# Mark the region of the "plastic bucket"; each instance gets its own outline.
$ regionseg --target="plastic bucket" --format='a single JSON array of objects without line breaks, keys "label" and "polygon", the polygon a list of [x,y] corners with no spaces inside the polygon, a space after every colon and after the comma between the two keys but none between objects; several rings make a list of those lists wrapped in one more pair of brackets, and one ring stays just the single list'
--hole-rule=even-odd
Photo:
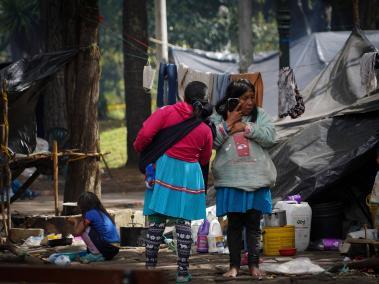
[{"label": "plastic bucket", "polygon": [[264,255],[269,256],[275,256],[280,255],[279,250],[285,248],[295,248],[295,226],[291,225],[280,227],[265,227],[263,230],[263,251]]}]

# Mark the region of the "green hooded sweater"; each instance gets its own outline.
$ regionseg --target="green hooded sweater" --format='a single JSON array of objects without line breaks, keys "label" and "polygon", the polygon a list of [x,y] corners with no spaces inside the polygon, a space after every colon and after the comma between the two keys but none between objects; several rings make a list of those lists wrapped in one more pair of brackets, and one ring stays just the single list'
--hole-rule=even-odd
[{"label": "green hooded sweater", "polygon": [[250,122],[250,116],[243,116],[241,121],[247,124],[245,131],[230,135],[226,128],[226,124],[221,115],[216,113],[211,116],[211,121],[215,124],[216,130],[216,136],[214,139],[213,145],[216,150],[216,157],[212,165],[215,187],[232,187],[241,189],[247,191],[254,191],[265,186],[271,188],[275,183],[277,175],[276,169],[268,153],[267,149],[275,144],[276,131],[273,123],[269,115],[265,113],[263,109],[258,108],[258,114],[256,123]]}]

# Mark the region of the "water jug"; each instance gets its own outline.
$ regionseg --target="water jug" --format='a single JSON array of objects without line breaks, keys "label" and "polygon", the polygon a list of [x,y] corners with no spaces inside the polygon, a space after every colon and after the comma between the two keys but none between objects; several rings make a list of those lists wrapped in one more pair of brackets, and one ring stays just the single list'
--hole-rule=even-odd
[{"label": "water jug", "polygon": [[276,203],[275,208],[287,211],[286,212],[287,225],[295,225],[295,246],[298,251],[302,251],[306,250],[309,245],[310,237],[311,226],[312,214],[312,210],[307,202],[302,202],[298,204],[297,201],[280,201]]},{"label": "water jug", "polygon": [[223,253],[224,249],[224,238],[222,232],[221,226],[218,220],[214,219],[210,224],[209,232],[208,237],[208,252],[211,253]]}]

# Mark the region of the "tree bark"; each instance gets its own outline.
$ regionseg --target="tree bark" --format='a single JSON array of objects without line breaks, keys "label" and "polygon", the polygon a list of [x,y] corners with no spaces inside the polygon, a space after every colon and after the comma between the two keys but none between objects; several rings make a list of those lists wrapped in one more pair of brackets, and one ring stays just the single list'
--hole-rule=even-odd
[{"label": "tree bark", "polygon": [[[64,78],[65,84],[65,90],[68,108],[68,126],[70,130],[69,139],[70,148],[77,149],[82,152],[98,152],[97,145],[99,137],[98,130],[98,109],[99,89],[100,67],[99,65],[100,55],[98,44],[99,12],[97,0],[82,0],[80,1],[65,1],[64,6],[64,17],[66,25],[65,32],[65,47],[80,48],[80,52],[75,59],[66,65]],[[64,202],[76,202],[81,193],[87,191],[95,192],[99,197],[101,193],[99,166],[97,158],[87,158],[85,159],[76,161],[69,163],[66,180],[64,196]],[[68,214],[72,212],[63,212]]]},{"label": "tree bark", "polygon": [[[52,145],[52,141],[54,140],[58,141],[58,146],[61,148],[67,141],[67,137],[62,137],[60,133],[69,133],[67,119],[67,105],[64,84],[64,70],[60,70],[48,84],[45,89],[43,97],[43,118],[44,138],[48,140],[49,144]],[[45,52],[59,51],[64,49],[64,30],[65,22],[62,14],[64,2],[59,0],[40,0],[41,10],[41,21],[44,28],[43,35],[45,44],[43,48]]]},{"label": "tree bark", "polygon": [[253,60],[253,54],[252,31],[252,0],[238,0],[238,11],[239,17],[238,21],[239,39],[239,69],[240,73],[246,73],[249,67]]},{"label": "tree bark", "polygon": [[361,28],[367,30],[374,30],[378,28],[379,28],[379,26],[377,26],[377,22],[379,22],[379,1],[377,0],[361,0],[359,1],[360,7],[360,18]]},{"label": "tree bark", "polygon": [[127,136],[127,154],[128,158],[127,165],[135,165],[138,161],[138,156],[133,147],[133,143],[139,130],[142,126],[143,121],[151,114],[151,98],[150,94],[145,92],[142,86],[143,68],[147,61],[144,54],[147,50],[148,37],[147,32],[147,17],[146,0],[135,1],[131,0],[124,0],[123,5],[123,38],[131,42],[134,46],[138,46],[138,49],[124,42],[123,46],[124,54],[124,74],[125,92],[126,114]]}]

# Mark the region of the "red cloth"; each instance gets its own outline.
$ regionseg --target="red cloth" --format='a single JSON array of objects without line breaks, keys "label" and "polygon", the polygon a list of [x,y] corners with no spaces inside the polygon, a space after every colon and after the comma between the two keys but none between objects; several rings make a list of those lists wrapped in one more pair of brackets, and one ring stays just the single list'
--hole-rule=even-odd
[{"label": "red cloth", "polygon": [[[141,152],[144,148],[150,144],[156,134],[162,129],[179,123],[190,117],[193,112],[192,106],[184,102],[180,102],[173,105],[163,107],[154,112],[143,124],[142,128],[139,132],[133,146],[137,152]],[[213,139],[211,129],[204,123],[202,123],[194,129],[180,141],[165,152],[170,157],[189,162],[195,162],[199,161],[202,165],[206,165],[209,161],[211,155]]]}]

